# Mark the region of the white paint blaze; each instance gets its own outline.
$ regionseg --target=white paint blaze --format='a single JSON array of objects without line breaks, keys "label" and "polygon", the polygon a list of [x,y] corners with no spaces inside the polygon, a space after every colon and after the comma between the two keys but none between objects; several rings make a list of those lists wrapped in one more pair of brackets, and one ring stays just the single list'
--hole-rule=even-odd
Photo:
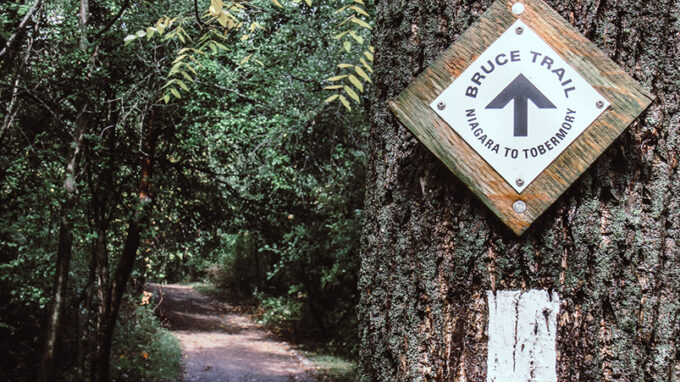
[{"label": "white paint blaze", "polygon": [[556,382],[556,333],[557,329],[556,318],[560,305],[558,293],[554,292],[550,295],[546,290],[532,290],[528,291],[487,291],[489,311],[487,375],[487,382]]}]

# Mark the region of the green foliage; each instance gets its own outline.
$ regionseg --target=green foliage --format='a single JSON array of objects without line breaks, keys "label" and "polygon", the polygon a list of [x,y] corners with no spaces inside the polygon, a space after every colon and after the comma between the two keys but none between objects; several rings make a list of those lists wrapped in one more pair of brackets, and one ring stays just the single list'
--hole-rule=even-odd
[{"label": "green foliage", "polygon": [[310,352],[304,352],[304,356],[312,362],[314,370],[312,373],[317,381],[322,382],[353,382],[358,380],[356,364],[341,357],[330,354]]},{"label": "green foliage", "polygon": [[[92,271],[98,235],[104,239],[109,277],[114,274],[132,217],[139,211],[140,159],[153,160],[151,218],[143,233],[133,276],[135,282],[198,279],[213,274],[221,287],[245,298],[255,295],[277,317],[351,352],[355,339],[356,281],[367,131],[364,108],[344,108],[341,103],[324,104],[324,80],[338,63],[353,63],[337,68],[353,73],[343,78],[357,95],[367,91],[371,72],[361,47],[369,50],[369,30],[352,20],[340,26],[347,35],[334,40],[336,26],[354,10],[338,11],[338,2],[252,0],[242,9],[232,9],[236,3],[216,2],[196,20],[192,1],[155,3],[114,0],[101,3],[91,2],[86,44],[82,43],[77,2],[45,1],[12,53],[0,59],[0,201],[0,336],[10,339],[1,343],[0,379],[35,380],[54,283],[55,262],[62,218],[72,223],[73,245],[59,355],[59,376],[87,375],[88,361],[80,371],[78,354],[90,354],[98,297],[92,289],[98,285]],[[117,333],[113,372],[160,381],[165,375],[139,374],[142,369],[175,353],[167,335],[158,332],[147,311],[125,311]],[[0,3],[0,47],[14,31],[30,2]],[[73,182],[78,195],[69,209],[63,208],[68,196],[63,184],[83,120],[87,123],[77,160],[79,169]],[[152,154],[143,146],[152,110],[157,144]],[[152,370],[171,370],[171,365],[153,364]],[[124,338],[136,339],[132,347],[125,348]],[[349,52],[345,49],[347,38],[353,41]],[[353,59],[359,53],[367,65]],[[372,5],[362,7],[370,14]],[[150,358],[139,357],[145,350]]]},{"label": "green foliage", "polygon": [[112,372],[111,377],[112,381],[139,381],[156,382],[175,381],[182,371],[182,355],[178,340],[168,330],[161,327],[149,304],[141,306],[129,301],[119,320],[114,335],[111,366]]},{"label": "green foliage", "polygon": [[343,49],[347,54],[350,63],[341,63],[337,65],[339,72],[324,81],[333,83],[323,88],[337,93],[328,97],[324,102],[329,103],[337,100],[350,112],[352,106],[345,96],[346,95],[357,103],[361,103],[360,93],[364,93],[365,89],[371,82],[372,66],[374,49],[370,44],[370,35],[372,19],[371,15],[372,3],[366,3],[362,0],[344,0],[346,4],[333,13],[347,17],[336,25],[339,32],[332,37],[340,43]]},{"label": "green foliage", "polygon": [[[367,132],[363,108],[350,113],[339,104],[324,105],[320,101],[325,73],[346,57],[346,51],[336,48],[336,42],[323,26],[334,24],[336,8],[319,3],[313,10],[285,8],[279,13],[267,13],[257,20],[265,29],[246,41],[235,41],[228,51],[199,59],[201,66],[190,98],[184,99],[176,123],[185,128],[175,130],[163,155],[169,165],[160,184],[157,202],[162,213],[154,217],[155,227],[162,227],[154,237],[154,247],[148,255],[151,272],[169,281],[205,275],[206,264],[212,262],[213,282],[236,297],[249,298],[257,289],[259,301],[277,311],[271,315],[291,320],[308,335],[332,341],[350,353],[355,342],[354,306],[356,302],[356,286],[365,158],[364,149]],[[253,53],[264,65],[241,61]]]},{"label": "green foliage", "polygon": [[[280,326],[290,321],[299,320],[303,311],[303,304],[302,300],[299,296],[300,292],[295,292],[296,296],[281,296],[275,297],[266,295],[256,291],[255,296],[262,310],[262,314],[258,318],[258,323],[266,325],[271,325]],[[291,291],[296,291],[302,288],[298,287],[293,287]]]},{"label": "green foliage", "polygon": [[257,288],[261,286],[265,270],[264,265],[259,262],[258,246],[262,243],[255,235],[244,233],[245,234],[224,235],[220,249],[220,253],[216,263],[210,266],[210,275],[214,285],[218,289],[229,293],[231,297],[240,300],[247,300]]}]

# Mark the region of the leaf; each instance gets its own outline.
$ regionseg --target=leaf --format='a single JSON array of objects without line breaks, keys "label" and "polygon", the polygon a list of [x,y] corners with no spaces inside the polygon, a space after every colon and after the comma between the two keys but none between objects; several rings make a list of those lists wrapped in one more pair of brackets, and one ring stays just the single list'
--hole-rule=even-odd
[{"label": "leaf", "polygon": [[372,29],[369,24],[362,20],[355,17],[352,17],[351,20],[352,22],[365,28],[370,30]]},{"label": "leaf", "polygon": [[147,39],[151,39],[151,38],[156,30],[155,28],[151,27],[147,27],[146,31],[146,35]]},{"label": "leaf", "polygon": [[343,45],[343,49],[347,52],[350,52],[352,45],[350,41],[344,41]]},{"label": "leaf", "polygon": [[364,40],[364,38],[356,33],[355,31],[351,31],[350,34],[352,38],[356,40],[359,44],[363,44]]},{"label": "leaf", "polygon": [[360,61],[364,67],[365,67],[368,72],[373,73],[372,67],[362,58],[360,58]]},{"label": "leaf", "polygon": [[190,75],[183,71],[179,71],[179,72],[185,79],[189,81],[194,82],[193,78]]},{"label": "leaf", "polygon": [[172,74],[176,73],[182,65],[186,65],[182,62],[176,62],[171,68],[169,73]]},{"label": "leaf", "polygon": [[186,67],[195,75],[197,75],[197,73],[195,69],[190,65],[189,64],[185,64]]},{"label": "leaf", "polygon": [[362,8],[358,6],[354,5],[348,7],[353,10],[359,14],[366,16],[369,16],[369,14]]},{"label": "leaf", "polygon": [[344,96],[340,95],[339,94],[339,98],[342,104],[346,107],[348,111],[351,111],[351,106],[347,99]]},{"label": "leaf", "polygon": [[279,1],[275,0],[271,0],[273,4],[280,8],[284,8],[280,3]]},{"label": "leaf", "polygon": [[337,76],[331,77],[325,80],[326,81],[331,81],[331,82],[339,80],[347,77],[347,75],[339,75]]},{"label": "leaf", "polygon": [[336,14],[340,13],[349,8],[349,5],[348,5],[341,7],[342,8],[336,10],[334,13],[335,14]]},{"label": "leaf", "polygon": [[240,41],[244,41],[250,38],[250,35],[249,34],[245,34],[241,36]]},{"label": "leaf", "polygon": [[180,93],[174,88],[170,88],[170,92],[177,98],[180,99],[182,98]]},{"label": "leaf", "polygon": [[373,54],[369,53],[371,52],[365,51],[364,54],[369,61],[373,62]]},{"label": "leaf", "polygon": [[350,31],[344,31],[346,32],[342,32],[334,36],[334,39],[340,39],[348,33]]},{"label": "leaf", "polygon": [[355,76],[353,75],[349,75],[349,80],[359,91],[363,93],[364,89],[363,85],[359,79]]},{"label": "leaf", "polygon": [[253,55],[254,54],[249,54],[249,55],[243,58],[240,62],[241,65],[247,63]]},{"label": "leaf", "polygon": [[365,4],[363,0],[354,0],[354,2],[362,5],[366,5]]},{"label": "leaf", "polygon": [[311,7],[312,5],[312,0],[305,0],[305,3],[309,6]]},{"label": "leaf", "polygon": [[140,38],[144,37],[146,34],[146,32],[142,30],[140,30],[136,32],[136,36]]},{"label": "leaf", "polygon": [[162,19],[160,19],[156,22],[155,26],[159,33],[159,34],[163,34],[166,28],[166,26]]},{"label": "leaf", "polygon": [[260,61],[261,60],[256,59],[254,59],[255,62],[262,67],[266,66]]},{"label": "leaf", "polygon": [[348,22],[353,18],[354,18],[354,16],[350,16],[348,17],[344,20],[337,25],[340,26],[341,26]]},{"label": "leaf", "polygon": [[229,20],[230,22],[228,15],[224,12],[220,14],[220,15],[217,19],[218,23],[223,27],[227,27]]},{"label": "leaf", "polygon": [[327,86],[322,89],[326,90],[334,90],[343,88],[343,85],[330,85],[332,86]]},{"label": "leaf", "polygon": [[209,11],[214,17],[218,17],[221,15],[223,7],[223,2],[220,0],[211,0],[211,6],[209,7]]},{"label": "leaf", "polygon": [[328,103],[329,103],[333,101],[339,97],[339,96],[340,95],[337,94],[333,95],[329,97],[323,102]]},{"label": "leaf", "polygon": [[176,82],[182,89],[188,92],[189,92],[189,89],[186,84],[182,81],[178,79],[177,78]]},{"label": "leaf", "polygon": [[354,66],[354,69],[357,74],[365,80],[370,83],[372,82],[369,75],[360,67],[358,66]]},{"label": "leaf", "polygon": [[129,35],[124,38],[124,42],[127,44],[136,39],[137,39],[137,36],[135,35]]},{"label": "leaf", "polygon": [[[344,91],[353,99],[358,103],[360,102],[360,99],[356,92],[350,87],[348,86],[344,86]],[[171,90],[172,92],[172,89]]]},{"label": "leaf", "polygon": [[176,81],[177,81],[176,79],[172,79],[167,82],[165,82],[167,83],[160,88],[163,89],[171,85]]},{"label": "leaf", "polygon": [[340,64],[337,65],[337,67],[342,69],[351,67],[354,65],[342,63]]},{"label": "leaf", "polygon": [[173,61],[173,65],[174,64],[178,62],[181,61],[188,56],[185,54],[183,54],[179,56]]}]

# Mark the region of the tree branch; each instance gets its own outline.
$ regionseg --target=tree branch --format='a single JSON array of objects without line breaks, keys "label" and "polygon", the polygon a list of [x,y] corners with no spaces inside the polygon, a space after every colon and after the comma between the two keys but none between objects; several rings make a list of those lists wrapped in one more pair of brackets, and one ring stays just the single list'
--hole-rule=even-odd
[{"label": "tree branch", "polygon": [[195,16],[196,20],[199,25],[200,28],[202,29],[205,24],[201,21],[199,13],[198,8],[197,0],[194,0],[194,6]]},{"label": "tree branch", "polygon": [[114,25],[116,21],[118,21],[124,12],[129,6],[131,1],[127,0],[126,0],[121,7],[121,8],[118,12],[109,22],[106,26],[105,26],[98,32],[97,33],[94,38],[97,39],[100,37]]},{"label": "tree branch", "polygon": [[0,59],[9,52],[9,51],[15,43],[18,37],[23,31],[26,25],[33,15],[40,7],[42,3],[42,0],[36,0],[33,5],[26,14],[20,23],[17,29],[8,39],[5,45],[1,51],[0,49]]}]

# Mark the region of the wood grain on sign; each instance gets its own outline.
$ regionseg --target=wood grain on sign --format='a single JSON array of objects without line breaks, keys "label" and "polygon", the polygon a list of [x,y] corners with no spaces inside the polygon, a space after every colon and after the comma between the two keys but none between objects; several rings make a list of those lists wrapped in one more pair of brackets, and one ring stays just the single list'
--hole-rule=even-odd
[{"label": "wood grain on sign", "polygon": [[[539,217],[652,102],[653,96],[557,13],[541,0],[520,0],[525,6],[524,12],[517,17],[511,10],[515,0],[498,0],[453,44],[402,92],[389,104],[398,119],[482,200],[497,216],[517,234],[521,234]],[[594,122],[520,194],[518,193],[430,108],[429,104],[441,93],[497,39],[518,19],[522,20],[611,103],[610,107]],[[526,201],[527,209],[525,213],[515,213],[513,203],[518,200]]]}]

